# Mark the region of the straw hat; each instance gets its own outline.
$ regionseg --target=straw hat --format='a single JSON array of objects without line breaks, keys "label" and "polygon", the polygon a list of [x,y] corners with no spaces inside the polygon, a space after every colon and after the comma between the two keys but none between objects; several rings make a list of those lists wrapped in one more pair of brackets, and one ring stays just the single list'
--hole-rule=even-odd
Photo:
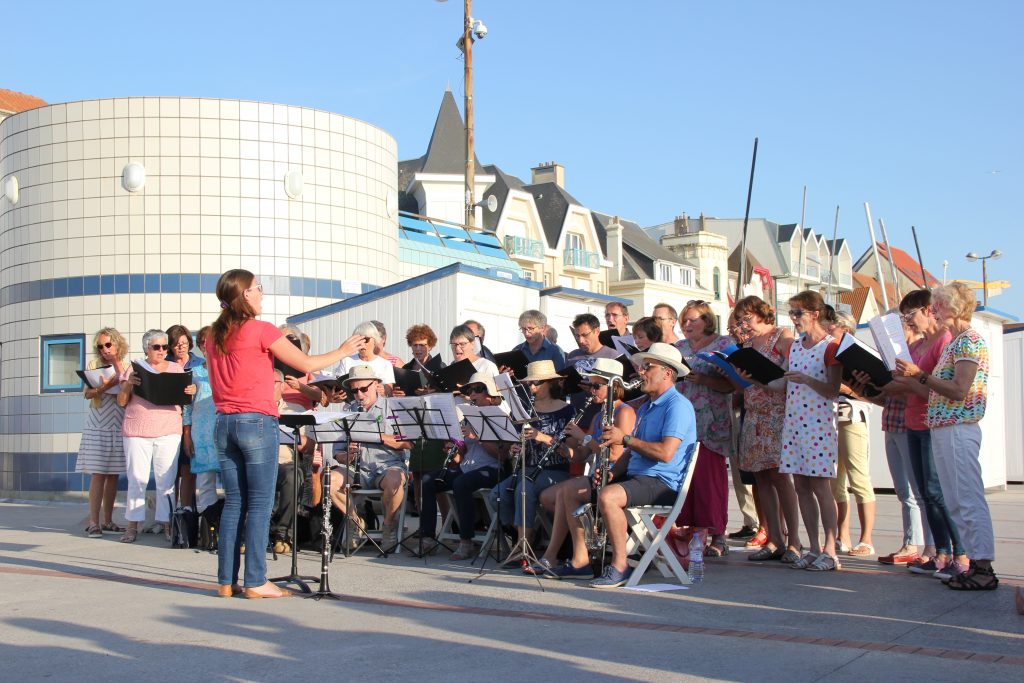
[{"label": "straw hat", "polygon": [[493,397],[501,397],[501,395],[496,388],[493,377],[492,375],[486,372],[475,372],[470,378],[460,389],[469,386],[476,384],[482,384],[485,386],[488,396]]},{"label": "straw hat", "polygon": [[677,371],[679,378],[689,374],[690,370],[683,362],[680,351],[672,345],[662,342],[656,342],[650,346],[647,352],[635,354],[630,359],[638,365],[646,360],[652,360],[669,366]]},{"label": "straw hat", "polygon": [[349,388],[350,383],[354,381],[359,381],[374,380],[380,382],[381,380],[376,374],[372,367],[366,364],[354,366],[343,383],[346,388]]},{"label": "straw hat", "polygon": [[553,361],[549,360],[539,360],[528,364],[527,369],[527,375],[523,378],[522,382],[539,381],[557,379],[562,377],[557,373]]},{"label": "straw hat", "polygon": [[623,373],[623,368],[622,363],[615,359],[603,358],[595,358],[592,367],[589,371],[579,373],[583,377],[598,376],[610,380],[614,377],[622,377]]}]

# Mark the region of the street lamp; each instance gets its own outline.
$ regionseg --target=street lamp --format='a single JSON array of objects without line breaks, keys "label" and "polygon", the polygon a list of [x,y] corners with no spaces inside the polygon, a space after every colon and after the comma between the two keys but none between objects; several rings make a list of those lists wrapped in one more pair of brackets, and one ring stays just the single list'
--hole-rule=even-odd
[{"label": "street lamp", "polygon": [[986,260],[991,259],[996,259],[1000,258],[1002,254],[999,250],[995,249],[987,256],[979,256],[973,251],[966,254],[967,260],[973,262],[977,260],[982,260],[983,280],[983,305],[987,307],[988,301],[987,268]]},{"label": "street lamp", "polygon": [[[463,33],[456,45],[464,53],[464,99],[466,146],[465,179],[465,225],[475,227],[475,170],[472,65],[472,47],[474,40],[484,38],[489,31],[483,22],[472,17],[472,0],[464,0],[464,12]],[[447,0],[436,0],[441,3]]]}]

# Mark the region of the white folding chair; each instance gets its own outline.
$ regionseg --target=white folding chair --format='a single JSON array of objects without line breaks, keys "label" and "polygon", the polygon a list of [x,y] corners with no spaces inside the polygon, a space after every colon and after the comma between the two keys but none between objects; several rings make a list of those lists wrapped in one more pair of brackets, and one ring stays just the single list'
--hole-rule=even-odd
[{"label": "white folding chair", "polygon": [[[488,516],[488,529],[486,533],[475,532],[473,542],[482,544],[485,548],[494,532],[497,516],[491,505],[488,497],[491,490],[490,488],[482,488],[474,492],[474,497],[483,501],[484,507]],[[452,531],[453,523],[457,518],[453,495],[450,490],[439,493],[448,499],[449,506],[449,513],[443,518],[441,531],[438,535],[438,540],[445,542],[457,542],[461,540],[460,536]]]},{"label": "white folding chair", "polygon": [[[629,538],[627,544],[627,555],[642,549],[642,556],[636,564],[625,586],[630,587],[638,585],[647,569],[653,563],[665,578],[675,576],[681,585],[690,585],[691,581],[672,549],[666,542],[667,536],[680,512],[689,489],[699,449],[699,441],[690,446],[687,456],[688,464],[674,503],[670,506],[660,505],[653,505],[630,507],[625,509],[629,531]],[[655,516],[665,516],[659,529],[654,520]]]},{"label": "white folding chair", "polygon": [[[350,493],[353,509],[361,512],[366,500],[370,500],[374,513],[377,517],[377,528],[373,530],[367,530],[360,534],[360,541],[356,553],[365,544],[367,538],[372,539],[380,546],[382,539],[383,511],[383,489],[353,489]],[[396,516],[397,537],[399,541],[405,536],[405,523],[406,511],[409,498],[411,477],[407,475],[406,480],[405,494]],[[391,553],[396,554],[401,553],[402,547],[400,542]],[[353,532],[356,530],[353,524]]]}]

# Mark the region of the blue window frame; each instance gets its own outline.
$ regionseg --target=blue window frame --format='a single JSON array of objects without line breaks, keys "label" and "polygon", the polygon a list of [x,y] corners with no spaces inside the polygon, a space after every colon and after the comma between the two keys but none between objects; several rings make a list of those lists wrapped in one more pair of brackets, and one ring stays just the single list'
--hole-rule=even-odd
[{"label": "blue window frame", "polygon": [[41,393],[64,393],[70,391],[78,391],[82,389],[82,383],[75,371],[84,368],[85,358],[85,334],[41,336],[40,356],[41,360]]}]

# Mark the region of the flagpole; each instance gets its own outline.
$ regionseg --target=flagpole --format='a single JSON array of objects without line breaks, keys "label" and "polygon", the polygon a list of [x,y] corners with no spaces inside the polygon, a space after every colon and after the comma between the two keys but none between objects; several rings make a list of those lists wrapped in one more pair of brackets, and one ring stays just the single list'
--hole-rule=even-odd
[{"label": "flagpole", "polygon": [[758,138],[755,136],[751,167],[748,186],[748,191],[745,214],[743,223],[741,243],[740,270],[737,277],[736,302],[741,298],[743,280],[745,276],[746,258],[746,243],[752,192],[756,162],[758,143]]},{"label": "flagpole", "polygon": [[868,202],[864,202],[864,205],[874,259],[882,296],[884,311],[889,309],[888,297],[884,283],[884,279],[881,267],[870,209]]}]

